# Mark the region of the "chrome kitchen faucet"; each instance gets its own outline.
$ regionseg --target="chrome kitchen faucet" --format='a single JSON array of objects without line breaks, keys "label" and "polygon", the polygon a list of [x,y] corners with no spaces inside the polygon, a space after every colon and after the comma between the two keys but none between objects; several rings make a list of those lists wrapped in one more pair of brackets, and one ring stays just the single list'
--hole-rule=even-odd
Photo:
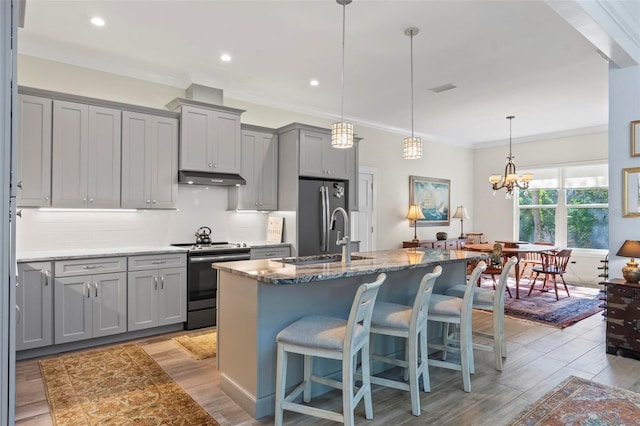
[{"label": "chrome kitchen faucet", "polygon": [[333,210],[331,217],[331,229],[335,231],[335,223],[336,225],[335,216],[337,212],[342,213],[344,220],[344,236],[341,240],[341,234],[339,230],[337,233],[337,239],[336,244],[342,246],[342,263],[347,265],[351,263],[351,246],[349,224],[349,218],[346,210],[341,207],[338,207]]}]

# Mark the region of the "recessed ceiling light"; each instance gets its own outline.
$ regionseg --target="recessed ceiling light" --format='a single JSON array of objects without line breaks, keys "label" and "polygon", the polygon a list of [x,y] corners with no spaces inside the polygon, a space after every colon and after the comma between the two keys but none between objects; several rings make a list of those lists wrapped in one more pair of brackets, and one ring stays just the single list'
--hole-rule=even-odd
[{"label": "recessed ceiling light", "polygon": [[228,54],[223,54],[220,56],[220,60],[224,62],[228,62],[231,61],[231,56]]},{"label": "recessed ceiling light", "polygon": [[97,17],[92,17],[90,21],[93,25],[101,27],[105,25],[105,21],[100,17],[96,16]]},{"label": "recessed ceiling light", "polygon": [[313,80],[310,80],[309,84],[314,87],[319,85],[319,81],[315,79],[311,79]]}]

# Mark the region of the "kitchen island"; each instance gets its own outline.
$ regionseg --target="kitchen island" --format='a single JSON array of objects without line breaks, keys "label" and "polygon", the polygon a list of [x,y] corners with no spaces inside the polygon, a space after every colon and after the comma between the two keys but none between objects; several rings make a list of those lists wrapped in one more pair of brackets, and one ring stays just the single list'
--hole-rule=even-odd
[{"label": "kitchen island", "polygon": [[[221,389],[256,419],[273,414],[274,409],[276,374],[276,337],[279,331],[303,316],[317,314],[347,318],[359,284],[374,281],[378,273],[387,273],[387,279],[379,291],[378,299],[399,303],[411,304],[423,275],[439,264],[443,269],[442,276],[437,280],[434,291],[442,294],[449,286],[465,282],[467,262],[488,258],[484,253],[454,250],[413,248],[409,249],[355,253],[349,266],[341,263],[340,259],[323,257],[256,260],[218,263],[211,266],[218,271],[218,365]],[[290,357],[287,387],[298,383],[302,376],[301,359]],[[404,343],[396,340],[374,342],[377,352],[392,353],[402,350]],[[340,363],[330,360],[315,362],[315,371],[319,374],[330,374],[340,370]],[[329,389],[314,385],[314,394],[321,393]]]}]

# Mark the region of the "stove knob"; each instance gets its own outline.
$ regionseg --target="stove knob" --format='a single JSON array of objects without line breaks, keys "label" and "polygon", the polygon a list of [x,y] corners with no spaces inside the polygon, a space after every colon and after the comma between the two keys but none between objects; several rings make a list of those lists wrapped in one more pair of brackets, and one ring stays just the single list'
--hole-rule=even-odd
[{"label": "stove knob", "polygon": [[243,242],[242,247],[246,247],[245,248],[248,246],[246,245],[248,244],[244,243]]}]

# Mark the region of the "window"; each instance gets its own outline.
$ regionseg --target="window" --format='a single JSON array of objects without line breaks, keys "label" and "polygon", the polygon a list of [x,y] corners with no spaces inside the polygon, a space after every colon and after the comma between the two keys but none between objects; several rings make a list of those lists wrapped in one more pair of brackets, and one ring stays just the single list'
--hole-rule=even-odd
[{"label": "window", "polygon": [[575,249],[608,249],[608,164],[585,164],[526,170],[535,175],[528,191],[520,190],[516,207],[517,215],[518,240],[532,242],[550,242],[560,246]]}]

